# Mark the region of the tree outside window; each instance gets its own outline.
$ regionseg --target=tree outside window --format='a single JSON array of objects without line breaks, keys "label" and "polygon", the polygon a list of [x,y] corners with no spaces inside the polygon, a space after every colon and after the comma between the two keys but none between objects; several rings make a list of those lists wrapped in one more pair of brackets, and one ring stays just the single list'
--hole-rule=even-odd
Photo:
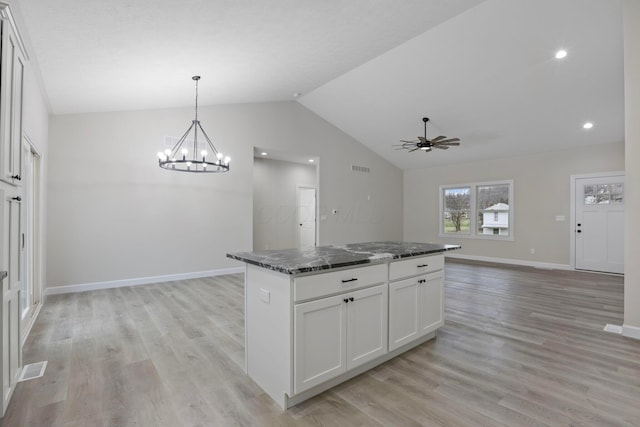
[{"label": "tree outside window", "polygon": [[470,231],[470,214],[471,202],[470,198],[471,192],[471,187],[462,187],[458,188],[448,188],[443,191],[444,203],[444,226],[443,228],[445,233],[459,233],[468,234]]},{"label": "tree outside window", "polygon": [[503,181],[485,182],[446,186],[440,186],[440,236],[445,237],[456,235],[467,238],[513,240],[513,181],[508,179]]}]

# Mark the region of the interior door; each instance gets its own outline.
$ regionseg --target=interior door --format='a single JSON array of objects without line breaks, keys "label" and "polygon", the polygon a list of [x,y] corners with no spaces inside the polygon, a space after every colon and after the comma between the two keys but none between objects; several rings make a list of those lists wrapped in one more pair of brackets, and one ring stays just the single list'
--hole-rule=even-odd
[{"label": "interior door", "polygon": [[584,178],[576,178],[575,183],[575,228],[574,232],[575,244],[575,269],[623,274],[624,268],[624,175],[613,175],[604,177]]},{"label": "interior door", "polygon": [[298,186],[297,196],[298,203],[297,210],[298,248],[312,247],[316,246],[316,189],[311,187],[306,187]]},{"label": "interior door", "polygon": [[21,364],[20,323],[20,307],[22,263],[21,240],[21,197],[13,196],[1,190],[0,195],[3,202],[2,235],[8,237],[7,241],[3,243],[2,270],[8,270],[8,276],[2,280],[2,308],[1,312],[2,338],[2,415],[6,409],[20,374]]}]

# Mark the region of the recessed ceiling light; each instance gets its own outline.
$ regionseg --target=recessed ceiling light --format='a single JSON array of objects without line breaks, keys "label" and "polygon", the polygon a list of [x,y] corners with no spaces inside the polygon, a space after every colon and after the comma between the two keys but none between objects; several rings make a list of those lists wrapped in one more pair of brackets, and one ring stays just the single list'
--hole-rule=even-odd
[{"label": "recessed ceiling light", "polygon": [[556,51],[555,58],[557,59],[561,59],[566,57],[567,55],[567,51],[563,49]]},{"label": "recessed ceiling light", "polygon": [[593,123],[591,122],[586,122],[583,124],[583,128],[586,129],[591,129],[593,127]]},{"label": "recessed ceiling light", "polygon": [[268,153],[266,152],[261,152],[262,157],[263,156],[267,156]]}]

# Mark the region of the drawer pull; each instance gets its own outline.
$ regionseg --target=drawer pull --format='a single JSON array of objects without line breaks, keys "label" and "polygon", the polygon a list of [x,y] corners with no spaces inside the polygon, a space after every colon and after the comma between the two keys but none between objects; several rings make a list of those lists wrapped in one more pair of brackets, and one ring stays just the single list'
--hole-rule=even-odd
[{"label": "drawer pull", "polygon": [[353,302],[354,301],[354,297],[349,297],[349,301]]},{"label": "drawer pull", "polygon": [[428,264],[420,264],[422,265],[417,265],[418,268],[427,267],[428,267]]},{"label": "drawer pull", "polygon": [[349,300],[348,298],[344,298],[343,300],[346,304],[347,302],[348,304]]},{"label": "drawer pull", "polygon": [[425,283],[426,281],[426,279],[422,279],[418,280],[418,283]]},{"label": "drawer pull", "polygon": [[346,283],[355,281],[359,280],[356,278],[353,278],[349,279],[345,279],[341,280],[342,283]]}]

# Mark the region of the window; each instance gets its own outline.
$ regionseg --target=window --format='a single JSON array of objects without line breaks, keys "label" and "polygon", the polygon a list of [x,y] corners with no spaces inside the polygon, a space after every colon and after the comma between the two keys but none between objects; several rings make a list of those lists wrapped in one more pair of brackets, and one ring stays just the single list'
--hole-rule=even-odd
[{"label": "window", "polygon": [[446,237],[456,236],[472,238],[506,239],[513,240],[513,180],[505,181],[446,186],[440,186],[440,237]]},{"label": "window", "polygon": [[622,183],[616,183],[612,184],[604,184],[584,185],[584,202],[586,205],[597,204],[621,204],[625,201],[623,199],[624,187]]}]

